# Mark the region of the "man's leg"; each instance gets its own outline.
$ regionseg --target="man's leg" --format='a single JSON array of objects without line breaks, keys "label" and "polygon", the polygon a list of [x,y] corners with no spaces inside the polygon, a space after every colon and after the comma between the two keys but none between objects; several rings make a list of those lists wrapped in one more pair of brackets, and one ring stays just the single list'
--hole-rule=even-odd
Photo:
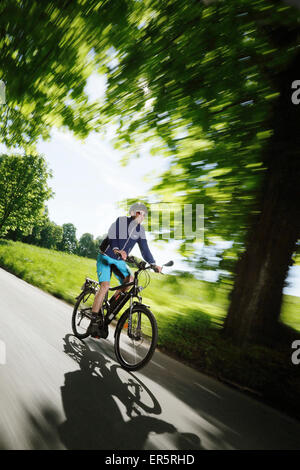
[{"label": "man's leg", "polygon": [[[133,282],[134,278],[132,275],[128,275],[130,276],[125,277],[122,284],[129,283],[129,282]],[[123,287],[116,291],[116,293],[124,292],[130,289],[131,286],[129,286],[125,287],[127,286]]]},{"label": "man's leg", "polygon": [[104,324],[104,319],[103,315],[99,313],[103,303],[106,294],[109,288],[110,282],[108,281],[101,281],[100,288],[96,294],[92,308],[92,316],[90,328],[90,333],[92,337],[100,338],[101,334],[100,329],[102,329]]},{"label": "man's leg", "polygon": [[[114,295],[114,296],[116,300],[119,296],[121,292],[125,292],[130,289],[131,286],[126,286],[128,287],[124,287],[117,290]],[[122,284],[129,283],[129,282],[133,282],[134,278],[131,274],[123,279]]]},{"label": "man's leg", "polygon": [[110,283],[109,281],[102,281],[100,285],[100,288],[97,293],[95,297],[94,302],[92,308],[92,313],[94,314],[98,314],[102,306],[105,296],[109,289]]},{"label": "man's leg", "polygon": [[[112,266],[112,271],[116,277],[119,282],[120,285],[122,285],[129,282],[133,282],[134,278],[124,260],[117,260]],[[118,298],[121,292],[124,292],[128,290],[131,286],[127,287],[121,287],[115,292],[114,297],[114,298]]]}]

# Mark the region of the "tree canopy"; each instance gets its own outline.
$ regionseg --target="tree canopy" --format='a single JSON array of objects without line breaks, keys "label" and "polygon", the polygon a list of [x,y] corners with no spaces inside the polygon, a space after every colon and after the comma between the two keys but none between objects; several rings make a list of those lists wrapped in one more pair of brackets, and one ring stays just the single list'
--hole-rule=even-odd
[{"label": "tree canopy", "polygon": [[[232,270],[232,263],[244,246],[250,218],[258,212],[258,195],[267,166],[266,148],[275,130],[271,121],[274,106],[279,97],[279,76],[298,53],[299,37],[298,12],[286,4],[261,0],[251,1],[184,2],[173,0],[162,2],[152,1],[139,3],[136,14],[114,37],[115,68],[107,68],[108,84],[105,112],[111,120],[115,119],[119,126],[118,145],[130,154],[145,140],[155,141],[152,152],[171,155],[172,161],[169,169],[153,187],[153,194],[160,194],[160,200],[205,205],[205,244],[218,240],[229,240],[235,243],[224,255],[222,266]],[[181,250],[185,254],[185,243]]]},{"label": "tree canopy", "polygon": [[[52,126],[66,126],[80,137],[84,137],[92,130],[102,131],[107,126],[115,125],[117,130],[116,146],[124,153],[124,164],[128,157],[138,156],[141,144],[149,142],[152,153],[170,156],[170,167],[153,186],[152,192],[160,201],[205,205],[205,245],[221,240],[232,241],[232,246],[223,253],[215,265],[232,272],[238,258],[237,282],[229,312],[228,332],[237,331],[241,338],[266,337],[267,327],[279,317],[283,283],[300,235],[299,190],[300,169],[299,158],[299,132],[300,116],[291,100],[292,84],[297,77],[299,59],[299,11],[283,2],[262,0],[192,0],[188,2],[180,0],[73,0],[34,2],[27,0],[2,0],[0,7],[0,79],[6,83],[6,105],[1,105],[1,140],[8,146],[20,146],[29,151],[40,137],[47,138]],[[103,102],[89,102],[85,90],[87,79],[94,70],[107,76],[107,90]],[[77,249],[75,231],[71,224],[64,224],[61,248],[73,253]],[[195,256],[188,250],[186,242],[195,240],[186,236],[182,238],[181,251],[199,267],[205,265],[207,256]]]},{"label": "tree canopy", "polygon": [[[91,2],[67,1],[58,2],[47,0],[40,2],[28,0],[3,0],[0,4],[0,26],[1,30],[0,47],[0,77],[6,85],[6,106],[0,106],[1,140],[8,146],[20,146],[31,151],[35,146],[39,137],[47,138],[53,125],[67,127],[80,137],[84,137],[95,127],[98,116],[93,103],[89,103],[84,90],[88,76],[92,73],[93,56],[92,51],[93,43],[88,38],[97,36],[92,29],[87,30],[84,18]],[[94,2],[91,12],[99,2]]]},{"label": "tree canopy", "polygon": [[52,192],[47,183],[50,173],[42,156],[34,155],[28,155],[24,156],[16,155],[0,155],[0,233],[2,237],[8,230],[13,230],[18,229],[26,233],[30,232],[34,223],[40,216],[41,211],[44,206],[45,201],[51,197]]},{"label": "tree canopy", "polygon": [[[273,133],[270,121],[273,106],[279,95],[278,76],[297,53],[299,40],[298,11],[283,2],[260,0],[184,2],[177,0],[146,0],[142,2],[134,0],[88,0],[32,2],[28,0],[2,0],[0,7],[0,23],[3,32],[0,48],[0,77],[6,84],[6,106],[1,106],[1,141],[10,146],[32,147],[40,136],[46,139],[53,125],[67,127],[83,138],[93,129],[101,130],[115,122],[118,128],[116,145],[130,156],[136,155],[142,142],[151,141],[152,152],[172,156],[172,162],[169,169],[152,190],[164,201],[205,204],[205,222],[206,244],[218,239],[232,240],[234,244],[224,257],[223,263],[228,269],[244,245],[250,215],[257,213],[257,195],[266,166],[263,153]],[[95,71],[107,74],[107,92],[103,103],[89,103],[85,90],[87,79]],[[181,252],[191,255],[183,242]]]},{"label": "tree canopy", "polygon": [[77,248],[78,255],[91,258],[96,258],[97,256],[98,250],[97,241],[95,241],[92,234],[88,233],[84,233],[80,238],[78,244],[78,250]]},{"label": "tree canopy", "polygon": [[71,223],[64,223],[62,227],[63,231],[61,243],[60,241],[57,246],[60,251],[66,251],[66,252],[75,254],[77,251],[78,244],[76,236],[76,227]]}]

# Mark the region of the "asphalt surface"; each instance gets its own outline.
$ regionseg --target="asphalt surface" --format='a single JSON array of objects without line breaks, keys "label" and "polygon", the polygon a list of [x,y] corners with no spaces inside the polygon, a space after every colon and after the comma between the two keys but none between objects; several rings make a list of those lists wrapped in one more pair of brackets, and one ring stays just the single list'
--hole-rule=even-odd
[{"label": "asphalt surface", "polygon": [[159,449],[300,449],[300,423],[253,399],[186,366],[159,352],[155,352],[151,363],[139,372],[129,373],[122,369],[115,360],[112,330],[107,340],[88,339],[83,344],[72,335],[71,324],[72,307],[0,269],[0,449],[146,449],[150,450]]}]

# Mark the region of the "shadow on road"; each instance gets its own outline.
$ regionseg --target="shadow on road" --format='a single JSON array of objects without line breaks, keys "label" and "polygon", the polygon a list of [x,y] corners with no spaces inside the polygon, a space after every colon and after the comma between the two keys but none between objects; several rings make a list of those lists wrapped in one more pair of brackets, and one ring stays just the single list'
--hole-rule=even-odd
[{"label": "shadow on road", "polygon": [[80,341],[70,334],[64,338],[64,352],[74,359],[80,366],[79,370],[65,374],[65,383],[61,389],[63,406],[66,417],[66,421],[59,426],[59,435],[62,442],[67,449],[143,449],[150,433],[162,434],[171,433],[178,449],[200,449],[200,440],[196,435],[185,433],[179,433],[174,426],[156,417],[161,414],[161,408],[158,401],[151,391],[133,374],[125,371],[119,366],[107,359],[98,351],[92,351],[87,344]]},{"label": "shadow on road", "polygon": [[[93,449],[116,450],[163,449],[191,450],[204,448],[225,449],[231,448],[242,449],[299,449],[297,426],[283,418],[280,422],[278,416],[268,409],[249,399],[239,402],[239,396],[224,386],[214,389],[215,383],[204,377],[193,384],[193,371],[185,370],[184,382],[180,378],[183,374],[178,363],[179,372],[170,372],[170,364],[164,356],[158,356],[144,369],[137,376],[122,369],[115,361],[113,344],[107,341],[103,344],[92,340],[85,343],[77,339],[72,335],[67,335],[63,338],[64,352],[78,364],[78,369],[66,373],[61,391],[63,411],[48,402],[26,410],[24,433],[26,437],[26,449]],[[168,399],[174,397],[174,413],[178,419],[174,422],[180,423],[180,416],[187,410],[194,410],[199,417],[196,434],[179,431],[174,425],[161,419],[162,410],[159,401],[148,385],[150,377],[152,383],[158,384],[164,395],[161,399],[164,406],[169,405]],[[2,441],[0,432],[0,449],[12,448],[12,443]],[[191,415],[187,414],[183,422],[185,427],[190,420],[191,426],[195,430],[195,422],[191,420]]]},{"label": "shadow on road", "polygon": [[27,426],[28,439],[29,443],[28,442],[29,449],[39,450],[52,449],[62,449],[64,448],[60,441],[57,431],[59,424],[60,419],[58,414],[56,410],[49,405],[41,408],[37,414],[33,414],[32,412],[27,410],[27,417],[28,421]]}]

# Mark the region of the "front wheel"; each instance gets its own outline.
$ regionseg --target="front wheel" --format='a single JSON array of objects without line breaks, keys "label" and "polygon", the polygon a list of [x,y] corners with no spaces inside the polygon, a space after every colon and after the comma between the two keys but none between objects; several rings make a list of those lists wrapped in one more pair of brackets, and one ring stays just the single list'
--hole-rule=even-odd
[{"label": "front wheel", "polygon": [[91,302],[90,298],[91,294],[90,292],[83,292],[79,296],[73,310],[72,319],[72,329],[74,334],[77,338],[82,339],[87,338],[90,334],[88,330],[91,322]]},{"label": "front wheel", "polygon": [[132,308],[131,321],[131,326],[130,321],[129,309],[124,312],[117,325],[115,333],[115,352],[117,359],[123,368],[127,370],[134,371],[139,369],[146,365],[150,360],[155,350],[158,337],[158,332],[156,320],[151,311],[145,305],[137,305]]}]

